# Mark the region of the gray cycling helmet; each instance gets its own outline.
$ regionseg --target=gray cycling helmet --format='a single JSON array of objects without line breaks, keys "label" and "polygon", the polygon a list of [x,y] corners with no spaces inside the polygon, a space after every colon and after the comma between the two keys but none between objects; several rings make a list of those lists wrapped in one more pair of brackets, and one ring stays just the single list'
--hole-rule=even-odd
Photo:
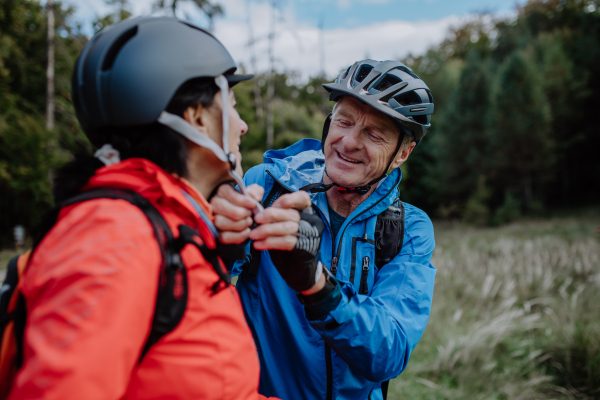
[{"label": "gray cycling helmet", "polygon": [[[228,149],[228,88],[243,80],[250,79],[253,75],[233,75],[237,68],[233,58],[221,43],[208,32],[188,22],[168,17],[141,17],[123,21],[104,29],[94,36],[85,47],[77,60],[72,79],[72,97],[77,116],[86,134],[92,143],[99,147],[103,144],[96,133],[102,128],[142,125],[157,122],[167,126],[196,144],[209,149],[222,161],[229,164],[229,172],[244,193],[245,188],[241,179],[235,171],[236,163],[235,156]],[[194,78],[213,78],[222,93],[223,108],[222,112],[223,136],[223,147],[202,134],[181,117],[164,111],[181,85]]]},{"label": "gray cycling helmet", "polygon": [[106,28],[95,35],[85,47],[77,60],[72,79],[72,98],[78,118],[84,130],[93,143],[99,146],[93,134],[100,128],[110,126],[127,126],[148,124],[157,121],[179,87],[189,79],[225,75],[231,85],[253,76],[249,75],[233,75],[236,65],[229,53],[215,37],[201,28],[175,18],[161,17],[142,17],[126,20]]},{"label": "gray cycling helmet", "polygon": [[396,61],[379,61],[367,59],[355,63],[337,77],[334,83],[322,85],[330,94],[328,98],[332,101],[337,101],[343,96],[350,95],[391,117],[403,127],[406,134],[410,135],[418,142],[425,136],[430,126],[431,115],[434,110],[433,100],[429,89],[426,84],[403,63]]}]

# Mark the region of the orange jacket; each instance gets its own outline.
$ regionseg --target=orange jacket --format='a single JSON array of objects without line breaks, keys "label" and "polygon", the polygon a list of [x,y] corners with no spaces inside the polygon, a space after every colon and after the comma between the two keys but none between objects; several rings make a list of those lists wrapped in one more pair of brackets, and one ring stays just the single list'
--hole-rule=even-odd
[{"label": "orange jacket", "polygon": [[[185,315],[178,326],[153,346],[138,366],[138,359],[150,328],[155,305],[161,256],[159,246],[149,222],[138,208],[123,200],[97,199],[67,207],[61,211],[58,221],[36,250],[25,274],[22,289],[28,311],[24,349],[24,365],[17,375],[9,398],[13,400],[36,399],[224,399],[265,399],[258,392],[259,362],[252,336],[244,317],[237,291],[232,285],[214,295],[211,288],[219,277],[195,247],[187,245],[181,253],[188,275],[189,296]],[[146,159],[130,159],[109,167],[100,168],[85,189],[107,187],[134,190],[147,199],[160,211],[176,237],[181,223],[198,229],[208,248],[214,248],[215,240],[181,190],[186,190],[211,216],[210,205],[196,192]]]}]

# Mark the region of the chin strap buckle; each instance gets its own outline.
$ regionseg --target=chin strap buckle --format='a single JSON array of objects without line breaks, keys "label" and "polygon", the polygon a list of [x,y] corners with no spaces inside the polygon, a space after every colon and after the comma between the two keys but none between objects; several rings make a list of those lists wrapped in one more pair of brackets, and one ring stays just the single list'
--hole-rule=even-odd
[{"label": "chin strap buckle", "polygon": [[364,186],[353,188],[349,188],[341,186],[338,186],[337,189],[338,193],[343,194],[353,194],[364,195],[368,193],[371,188],[371,186],[370,185],[366,185]]},{"label": "chin strap buckle", "polygon": [[235,154],[234,154],[230,152],[230,153],[227,154],[227,158],[229,163],[230,170],[231,170],[235,171],[237,167],[236,158]]}]

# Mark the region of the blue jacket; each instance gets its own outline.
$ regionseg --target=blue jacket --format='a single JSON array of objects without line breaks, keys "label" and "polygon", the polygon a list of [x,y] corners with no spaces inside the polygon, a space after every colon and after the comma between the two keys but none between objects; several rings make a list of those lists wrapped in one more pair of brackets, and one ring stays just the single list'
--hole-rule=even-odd
[{"label": "blue jacket", "polygon": [[[258,275],[249,275],[240,262],[232,267],[232,275],[240,275],[237,285],[248,321],[256,341],[261,363],[260,393],[285,400],[306,399],[324,400],[382,399],[381,383],[397,376],[405,369],[410,355],[424,332],[430,313],[436,269],[430,262],[435,245],[432,223],[424,211],[405,203],[405,232],[403,250],[379,271],[374,264],[375,249],[373,243],[377,215],[387,209],[397,197],[401,171],[396,168],[379,186],[345,221],[336,238],[331,237],[328,208],[325,193],[311,194],[313,204],[327,227],[322,238],[320,259],[330,269],[334,257],[339,258],[336,276],[341,285],[342,297],[339,305],[322,320],[308,320],[303,305],[281,277],[266,252],[262,252]],[[264,163],[249,170],[244,177],[246,185],[257,183],[265,188],[265,199],[276,180],[293,192],[310,183],[322,182],[324,160],[320,140],[305,139],[283,150],[272,150],[265,153]],[[353,268],[361,272],[362,261],[353,266],[353,260],[369,257],[371,266],[368,273],[368,295],[357,294],[362,272],[353,273],[353,282],[349,281]],[[359,241],[352,238],[362,238],[366,234],[371,241]]]}]

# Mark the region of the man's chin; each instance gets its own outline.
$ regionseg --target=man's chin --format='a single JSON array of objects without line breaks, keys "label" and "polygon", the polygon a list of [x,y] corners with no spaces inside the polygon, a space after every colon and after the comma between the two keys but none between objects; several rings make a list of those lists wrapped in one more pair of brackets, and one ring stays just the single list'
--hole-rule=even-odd
[{"label": "man's chin", "polygon": [[362,183],[363,179],[352,179],[355,174],[349,174],[348,171],[339,170],[334,167],[331,172],[328,168],[327,173],[330,179],[337,184],[341,186],[350,188],[355,187],[361,186],[365,183]]}]

